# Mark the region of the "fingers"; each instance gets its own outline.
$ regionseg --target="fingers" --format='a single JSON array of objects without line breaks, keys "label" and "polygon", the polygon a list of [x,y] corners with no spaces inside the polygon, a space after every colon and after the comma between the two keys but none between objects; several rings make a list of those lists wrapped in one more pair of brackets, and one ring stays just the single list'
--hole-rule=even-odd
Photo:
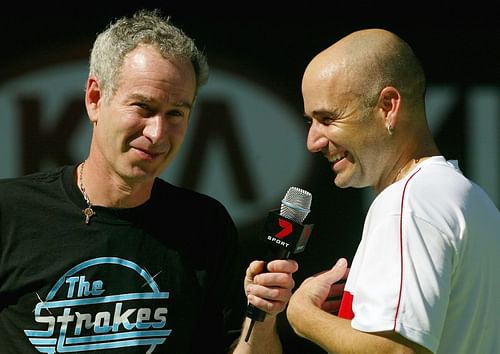
[{"label": "fingers", "polygon": [[268,286],[281,286],[283,279],[288,279],[289,276],[298,270],[298,263],[294,260],[288,260],[276,260],[272,261],[267,264],[267,270],[270,272],[264,272],[266,265],[264,261],[252,261],[246,271],[245,281]]},{"label": "fingers", "polygon": [[330,300],[326,301],[321,305],[321,309],[329,313],[334,314],[338,314],[338,312],[340,308],[341,303],[341,299],[337,299],[333,300]]},{"label": "fingers", "polygon": [[334,308],[335,304],[324,304],[327,302],[340,298],[343,292],[344,286],[344,281],[346,278],[348,273],[347,262],[344,258],[340,258],[337,262],[331,269],[319,273],[304,280],[297,290],[296,289],[292,298],[292,302],[308,303],[319,308],[323,308],[323,306]]},{"label": "fingers", "polygon": [[275,315],[284,310],[291,296],[291,289],[281,288],[273,288],[263,287],[256,285],[250,285],[247,291],[248,293],[247,298],[250,303],[259,308],[272,315]]},{"label": "fingers", "polygon": [[263,261],[252,261],[248,267],[246,271],[245,281],[252,282],[253,282],[255,275],[256,275],[264,271],[265,266],[265,262]]},{"label": "fingers", "polygon": [[289,259],[287,260],[274,260],[270,262],[267,264],[267,268],[269,272],[275,272],[292,273],[296,272],[298,269],[298,264],[295,260]]},{"label": "fingers", "polygon": [[340,282],[332,285],[331,284],[330,290],[327,296],[328,299],[339,298],[343,295],[344,290],[345,282]]},{"label": "fingers", "polygon": [[342,298],[344,292],[345,282],[342,278],[339,282],[332,284],[328,293],[326,300],[321,304],[321,308],[325,311],[333,314],[337,314],[339,310]]},{"label": "fingers", "polygon": [[245,280],[245,290],[249,302],[255,306],[265,311],[269,314],[274,315],[284,310],[291,296],[295,283],[292,274],[298,270],[298,265],[296,261],[292,260],[275,260],[267,264],[267,268],[268,272],[264,272],[264,262],[260,261],[252,261],[247,269]]}]

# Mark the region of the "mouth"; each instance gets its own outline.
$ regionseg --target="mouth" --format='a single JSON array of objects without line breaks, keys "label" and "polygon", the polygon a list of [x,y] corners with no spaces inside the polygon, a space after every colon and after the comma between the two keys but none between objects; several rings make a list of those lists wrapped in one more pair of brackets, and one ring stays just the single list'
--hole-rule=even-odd
[{"label": "mouth", "polygon": [[140,155],[142,159],[148,160],[152,160],[161,155],[162,155],[162,153],[150,151],[138,148],[134,148],[136,152]]},{"label": "mouth", "polygon": [[330,163],[334,164],[343,159],[347,156],[347,152],[345,151],[340,153],[339,153],[335,155],[330,156],[326,156],[328,160]]}]

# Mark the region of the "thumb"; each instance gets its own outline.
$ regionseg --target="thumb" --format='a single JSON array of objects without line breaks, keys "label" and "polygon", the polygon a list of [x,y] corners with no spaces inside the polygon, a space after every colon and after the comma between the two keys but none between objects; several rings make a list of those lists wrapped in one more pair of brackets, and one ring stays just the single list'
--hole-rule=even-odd
[{"label": "thumb", "polygon": [[326,272],[321,276],[326,278],[330,284],[333,284],[344,278],[347,270],[347,260],[344,258],[340,258],[336,263],[329,271]]}]

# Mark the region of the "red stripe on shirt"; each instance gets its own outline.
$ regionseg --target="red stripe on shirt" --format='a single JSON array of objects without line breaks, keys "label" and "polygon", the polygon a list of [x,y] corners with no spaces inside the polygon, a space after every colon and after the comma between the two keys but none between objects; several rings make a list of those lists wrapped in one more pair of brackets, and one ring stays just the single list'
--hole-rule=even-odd
[{"label": "red stripe on shirt", "polygon": [[354,314],[352,308],[353,299],[353,295],[349,292],[348,291],[344,291],[339,310],[338,315],[338,317],[346,319],[351,320],[354,318]]},{"label": "red stripe on shirt", "polygon": [[394,320],[394,326],[393,330],[397,329],[396,328],[396,321],[399,313],[399,309],[401,301],[403,282],[403,216],[404,202],[405,194],[407,186],[412,178],[420,171],[420,168],[410,176],[406,182],[404,187],[402,196],[401,200],[400,217],[400,228],[399,232],[400,244],[400,285],[398,298]]}]

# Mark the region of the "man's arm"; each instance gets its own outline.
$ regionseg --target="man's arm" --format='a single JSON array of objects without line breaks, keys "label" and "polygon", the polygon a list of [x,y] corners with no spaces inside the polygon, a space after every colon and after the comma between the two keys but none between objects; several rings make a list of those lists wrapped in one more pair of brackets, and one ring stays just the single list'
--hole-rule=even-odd
[{"label": "man's arm", "polygon": [[295,260],[275,260],[267,264],[267,268],[268,272],[263,272],[265,265],[263,261],[255,261],[251,263],[247,269],[244,284],[245,291],[249,303],[266,312],[266,316],[263,322],[256,321],[247,343],[245,339],[250,323],[250,318],[245,318],[241,334],[232,353],[237,354],[280,354],[282,351],[281,343],[276,328],[276,317],[280,312],[284,311],[290,298],[295,283],[293,279],[292,274],[298,270],[298,266]]},{"label": "man's arm", "polygon": [[307,279],[303,283],[295,292],[290,300],[287,311],[287,317],[292,327],[297,334],[315,343],[327,351],[338,353],[374,354],[381,353],[385,354],[396,353],[408,354],[423,353],[432,353],[420,345],[410,341],[393,331],[370,333],[359,331],[351,327],[351,321],[337,317],[328,311],[333,309],[328,300],[332,295],[338,295],[340,287],[335,288],[335,284],[347,275],[347,263],[345,259],[341,259],[332,269]]}]

